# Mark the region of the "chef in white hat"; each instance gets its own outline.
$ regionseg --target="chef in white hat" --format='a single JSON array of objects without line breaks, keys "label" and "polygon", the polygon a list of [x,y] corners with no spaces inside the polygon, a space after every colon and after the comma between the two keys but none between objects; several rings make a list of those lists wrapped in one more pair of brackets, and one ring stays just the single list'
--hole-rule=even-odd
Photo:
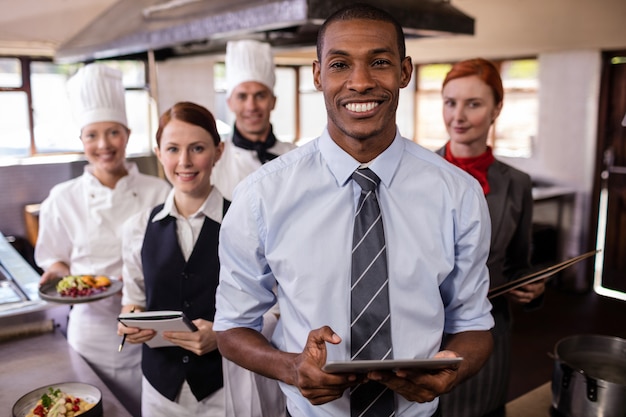
[{"label": "chef in white hat", "polygon": [[[120,280],[122,269],[121,232],[124,221],[135,213],[164,201],[171,187],[164,179],[139,173],[136,164],[126,161],[125,151],[130,135],[127,121],[121,72],[105,65],[94,63],[81,68],[67,83],[70,104],[78,126],[87,164],[82,175],[55,186],[41,206],[39,221],[39,231],[35,252],[36,263],[44,270],[41,283],[64,276],[86,274],[108,276]],[[134,415],[140,415],[141,375],[140,363],[141,345],[130,345],[118,352],[120,338],[117,334],[117,317],[121,308],[121,295],[116,293],[101,300],[75,304],[70,312],[67,333],[68,342],[91,366],[126,408]]]},{"label": "chef in white hat", "polygon": [[[235,114],[235,124],[230,140],[226,140],[222,156],[213,169],[211,181],[221,192],[226,199],[232,200],[234,190],[237,184],[263,164],[295,148],[295,144],[278,141],[275,136],[270,121],[270,115],[275,106],[276,98],[274,94],[275,76],[274,58],[269,44],[252,40],[228,41],[225,62],[227,85],[227,102],[229,109]],[[224,385],[227,415],[241,417],[284,416],[286,412],[284,397],[276,381],[253,373],[224,359]],[[277,323],[278,312],[277,308],[264,315],[264,326],[263,333],[269,340]]]},{"label": "chef in white hat", "polygon": [[275,106],[276,98],[274,94],[275,76],[274,58],[269,44],[252,40],[228,41],[225,62],[227,85],[227,102],[229,109],[235,114],[235,122],[231,138],[225,141],[225,148],[222,157],[215,167],[211,179],[226,199],[231,200],[234,188],[240,181],[263,164],[296,147],[293,143],[277,141],[270,122],[270,115]]}]

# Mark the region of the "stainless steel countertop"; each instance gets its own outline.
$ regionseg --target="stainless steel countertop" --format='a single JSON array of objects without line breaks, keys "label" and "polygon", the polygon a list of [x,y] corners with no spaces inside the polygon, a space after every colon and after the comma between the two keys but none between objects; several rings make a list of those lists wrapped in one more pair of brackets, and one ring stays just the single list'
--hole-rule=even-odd
[{"label": "stainless steel countertop", "polygon": [[18,338],[0,343],[0,360],[2,364],[2,370],[0,374],[0,409],[4,415],[9,415],[15,402],[21,397],[31,391],[40,387],[63,382],[79,382],[88,383],[99,388],[102,393],[104,416],[109,417],[131,417],[130,413],[126,410],[80,355],[69,346],[64,336],[58,329],[53,332]]}]

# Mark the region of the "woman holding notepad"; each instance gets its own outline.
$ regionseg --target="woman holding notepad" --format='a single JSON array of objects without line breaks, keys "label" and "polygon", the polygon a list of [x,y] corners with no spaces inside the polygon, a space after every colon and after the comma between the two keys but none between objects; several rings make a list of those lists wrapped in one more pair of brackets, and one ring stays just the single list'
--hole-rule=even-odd
[{"label": "woman holding notepad", "polygon": [[[156,154],[173,189],[163,204],[130,219],[125,225],[123,240],[124,264],[124,291],[122,312],[171,310],[183,312],[199,330],[163,332],[159,335],[176,346],[152,348],[144,344],[142,363],[143,378],[142,415],[151,417],[181,415],[207,416],[224,415],[222,359],[218,351],[212,324],[215,311],[215,293],[218,283],[219,263],[217,251],[220,223],[229,203],[210,182],[211,171],[223,151],[213,115],[203,107],[186,101],[176,104],[161,116],[156,137],[157,143]],[[118,332],[125,335],[125,343],[148,343],[157,335],[151,328],[128,327],[119,324]]]}]

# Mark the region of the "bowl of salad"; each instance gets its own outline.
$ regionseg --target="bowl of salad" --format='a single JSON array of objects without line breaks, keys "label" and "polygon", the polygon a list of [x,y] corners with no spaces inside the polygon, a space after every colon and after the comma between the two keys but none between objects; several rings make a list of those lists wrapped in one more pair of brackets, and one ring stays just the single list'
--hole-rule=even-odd
[{"label": "bowl of salad", "polygon": [[13,417],[99,417],[103,416],[102,397],[101,391],[96,387],[89,384],[78,382],[66,382],[47,385],[36,389],[24,395],[14,404],[12,412]]}]

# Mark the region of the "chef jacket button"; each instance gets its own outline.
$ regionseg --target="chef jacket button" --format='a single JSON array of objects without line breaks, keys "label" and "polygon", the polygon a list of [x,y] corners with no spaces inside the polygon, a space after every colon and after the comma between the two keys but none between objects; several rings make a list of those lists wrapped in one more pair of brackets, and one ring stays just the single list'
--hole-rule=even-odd
[{"label": "chef jacket button", "polygon": [[185,364],[189,362],[189,356],[186,355],[182,357],[182,362],[185,363]]}]

